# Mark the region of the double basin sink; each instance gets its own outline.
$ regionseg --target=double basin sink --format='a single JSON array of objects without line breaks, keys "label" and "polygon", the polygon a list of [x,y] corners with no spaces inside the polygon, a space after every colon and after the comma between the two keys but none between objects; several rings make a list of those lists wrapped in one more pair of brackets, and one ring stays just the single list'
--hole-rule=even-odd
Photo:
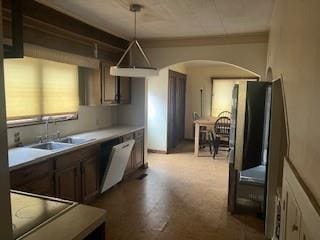
[{"label": "double basin sink", "polygon": [[28,147],[32,148],[46,150],[61,150],[65,148],[69,148],[70,147],[88,142],[93,140],[95,139],[90,139],[71,137],[67,137],[59,140],[56,140],[48,142],[31,145]]}]

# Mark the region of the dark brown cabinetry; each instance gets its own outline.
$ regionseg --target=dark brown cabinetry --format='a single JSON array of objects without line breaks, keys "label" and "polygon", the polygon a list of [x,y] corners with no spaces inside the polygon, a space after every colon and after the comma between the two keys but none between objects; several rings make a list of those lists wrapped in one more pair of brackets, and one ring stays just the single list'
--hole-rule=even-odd
[{"label": "dark brown cabinetry", "polygon": [[[88,203],[92,200],[99,194],[100,166],[102,167],[102,148],[100,144],[90,146],[75,150],[46,160],[39,163],[33,164],[10,172],[11,184],[12,189],[43,195],[56,197],[73,201]],[[144,130],[140,130],[135,132],[124,135],[119,139],[123,142],[132,139],[136,141],[124,175],[129,175],[144,164]],[[119,140],[115,138],[117,144]]]},{"label": "dark brown cabinetry", "polygon": [[[127,175],[133,171],[133,165],[134,151],[134,147],[131,154],[131,155],[125,170],[125,175]],[[122,142],[128,141],[132,139],[134,139],[134,134],[132,133],[125,135],[122,137]]]},{"label": "dark brown cabinetry", "polygon": [[102,104],[104,105],[123,104],[130,104],[131,100],[131,78],[125,77],[119,77],[111,76],[110,74],[110,70],[111,64],[106,62],[101,62],[101,82],[102,90],[101,94],[102,98]]},{"label": "dark brown cabinetry", "polygon": [[36,193],[45,195],[50,196],[54,196],[55,191],[54,188],[54,178],[53,161],[49,160],[47,161],[31,165],[24,168],[13,171],[10,173],[11,181],[11,185],[13,189],[32,193]]},{"label": "dark brown cabinetry", "polygon": [[112,64],[105,62],[101,62],[100,69],[93,69],[85,67],[78,67],[79,77],[79,88],[80,104],[83,105],[93,106],[106,105],[130,104],[131,100],[131,78],[125,77],[116,77],[110,75],[110,67]]},{"label": "dark brown cabinetry", "polygon": [[135,133],[135,144],[134,151],[133,166],[135,169],[140,167],[143,165],[144,157],[144,135],[143,137],[144,132],[142,131],[138,131],[140,132]]},{"label": "dark brown cabinetry", "polygon": [[144,130],[139,130],[141,131],[136,131],[138,132],[128,134],[122,137],[122,141],[124,142],[129,140],[131,139],[135,139],[135,144],[132,151],[131,156],[129,160],[125,171],[125,175],[128,175],[133,172],[137,169],[143,166],[144,160]]},{"label": "dark brown cabinetry", "polygon": [[78,165],[76,165],[66,169],[60,170],[57,171],[55,175],[56,195],[56,197],[73,201],[81,202],[81,190],[80,173],[80,169]]},{"label": "dark brown cabinetry", "polygon": [[99,168],[98,170],[100,151],[100,147],[98,144],[93,146],[77,150],[73,152],[57,157],[55,161],[56,165],[56,175],[55,180],[56,192],[56,196],[65,199],[81,202],[88,202],[94,198],[98,194],[99,186]]},{"label": "dark brown cabinetry", "polygon": [[99,191],[99,167],[99,162],[97,156],[92,156],[82,161],[81,166],[82,195],[83,202],[88,202],[96,197]]},{"label": "dark brown cabinetry", "polygon": [[11,172],[10,174],[11,180],[11,185],[13,189],[23,191],[49,196],[53,196],[64,199],[80,202],[88,202],[96,197],[99,191],[99,168],[100,145],[95,145],[64,154],[40,163],[31,165]]}]

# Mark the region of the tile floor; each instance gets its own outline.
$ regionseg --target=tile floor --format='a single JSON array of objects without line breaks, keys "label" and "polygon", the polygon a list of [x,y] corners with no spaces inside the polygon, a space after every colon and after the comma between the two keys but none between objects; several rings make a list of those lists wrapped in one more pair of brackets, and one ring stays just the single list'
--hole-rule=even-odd
[{"label": "tile floor", "polygon": [[[217,160],[210,157],[194,157],[191,143],[185,144],[179,147],[176,153],[166,155],[160,154],[148,154],[149,167],[146,171],[142,170],[135,175],[117,185],[94,202],[93,205],[107,210],[107,240],[122,240],[126,239],[135,240],[230,240],[263,240],[263,221],[253,216],[235,215],[231,216],[227,211],[228,166],[224,153],[219,153]],[[139,181],[136,177],[145,172],[149,175]]]}]

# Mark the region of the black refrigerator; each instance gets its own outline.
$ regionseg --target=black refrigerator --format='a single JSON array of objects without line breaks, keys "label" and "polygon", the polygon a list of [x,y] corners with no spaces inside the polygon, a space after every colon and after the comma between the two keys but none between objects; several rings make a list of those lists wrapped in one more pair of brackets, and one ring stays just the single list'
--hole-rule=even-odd
[{"label": "black refrigerator", "polygon": [[265,209],[266,185],[266,179],[268,151],[269,132],[271,101],[271,83],[267,82],[259,82],[249,81],[239,83],[234,86],[232,95],[233,99],[231,112],[230,149],[228,158],[229,164],[229,179],[228,210],[231,212],[237,212],[241,207],[241,210],[248,209],[255,211],[260,214],[264,215]]}]

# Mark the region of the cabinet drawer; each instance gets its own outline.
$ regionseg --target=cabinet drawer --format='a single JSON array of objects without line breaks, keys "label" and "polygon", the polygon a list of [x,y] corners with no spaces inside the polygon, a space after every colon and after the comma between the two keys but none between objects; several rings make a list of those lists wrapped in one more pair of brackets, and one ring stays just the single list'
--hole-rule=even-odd
[{"label": "cabinet drawer", "polygon": [[16,170],[10,173],[11,185],[12,187],[17,186],[27,182],[40,176],[42,176],[50,174],[53,170],[53,164],[52,160],[47,160],[47,161],[24,167],[24,168]]},{"label": "cabinet drawer", "polygon": [[59,156],[55,158],[55,164],[56,170],[58,170],[68,168],[73,166],[79,164],[82,160],[94,155],[95,156],[96,156],[100,153],[100,149],[99,145],[96,145],[88,147],[82,149],[78,149],[72,152]]},{"label": "cabinet drawer", "polygon": [[16,190],[32,193],[37,194],[49,196],[54,196],[54,179],[52,174],[37,178],[29,182],[22,185],[19,185],[13,188]]},{"label": "cabinet drawer", "polygon": [[135,133],[135,138],[139,138],[144,137],[144,130],[140,130],[136,132]]},{"label": "cabinet drawer", "polygon": [[128,134],[127,134],[123,136],[122,137],[122,141],[124,142],[130,140],[134,138],[134,134],[132,133]]}]

